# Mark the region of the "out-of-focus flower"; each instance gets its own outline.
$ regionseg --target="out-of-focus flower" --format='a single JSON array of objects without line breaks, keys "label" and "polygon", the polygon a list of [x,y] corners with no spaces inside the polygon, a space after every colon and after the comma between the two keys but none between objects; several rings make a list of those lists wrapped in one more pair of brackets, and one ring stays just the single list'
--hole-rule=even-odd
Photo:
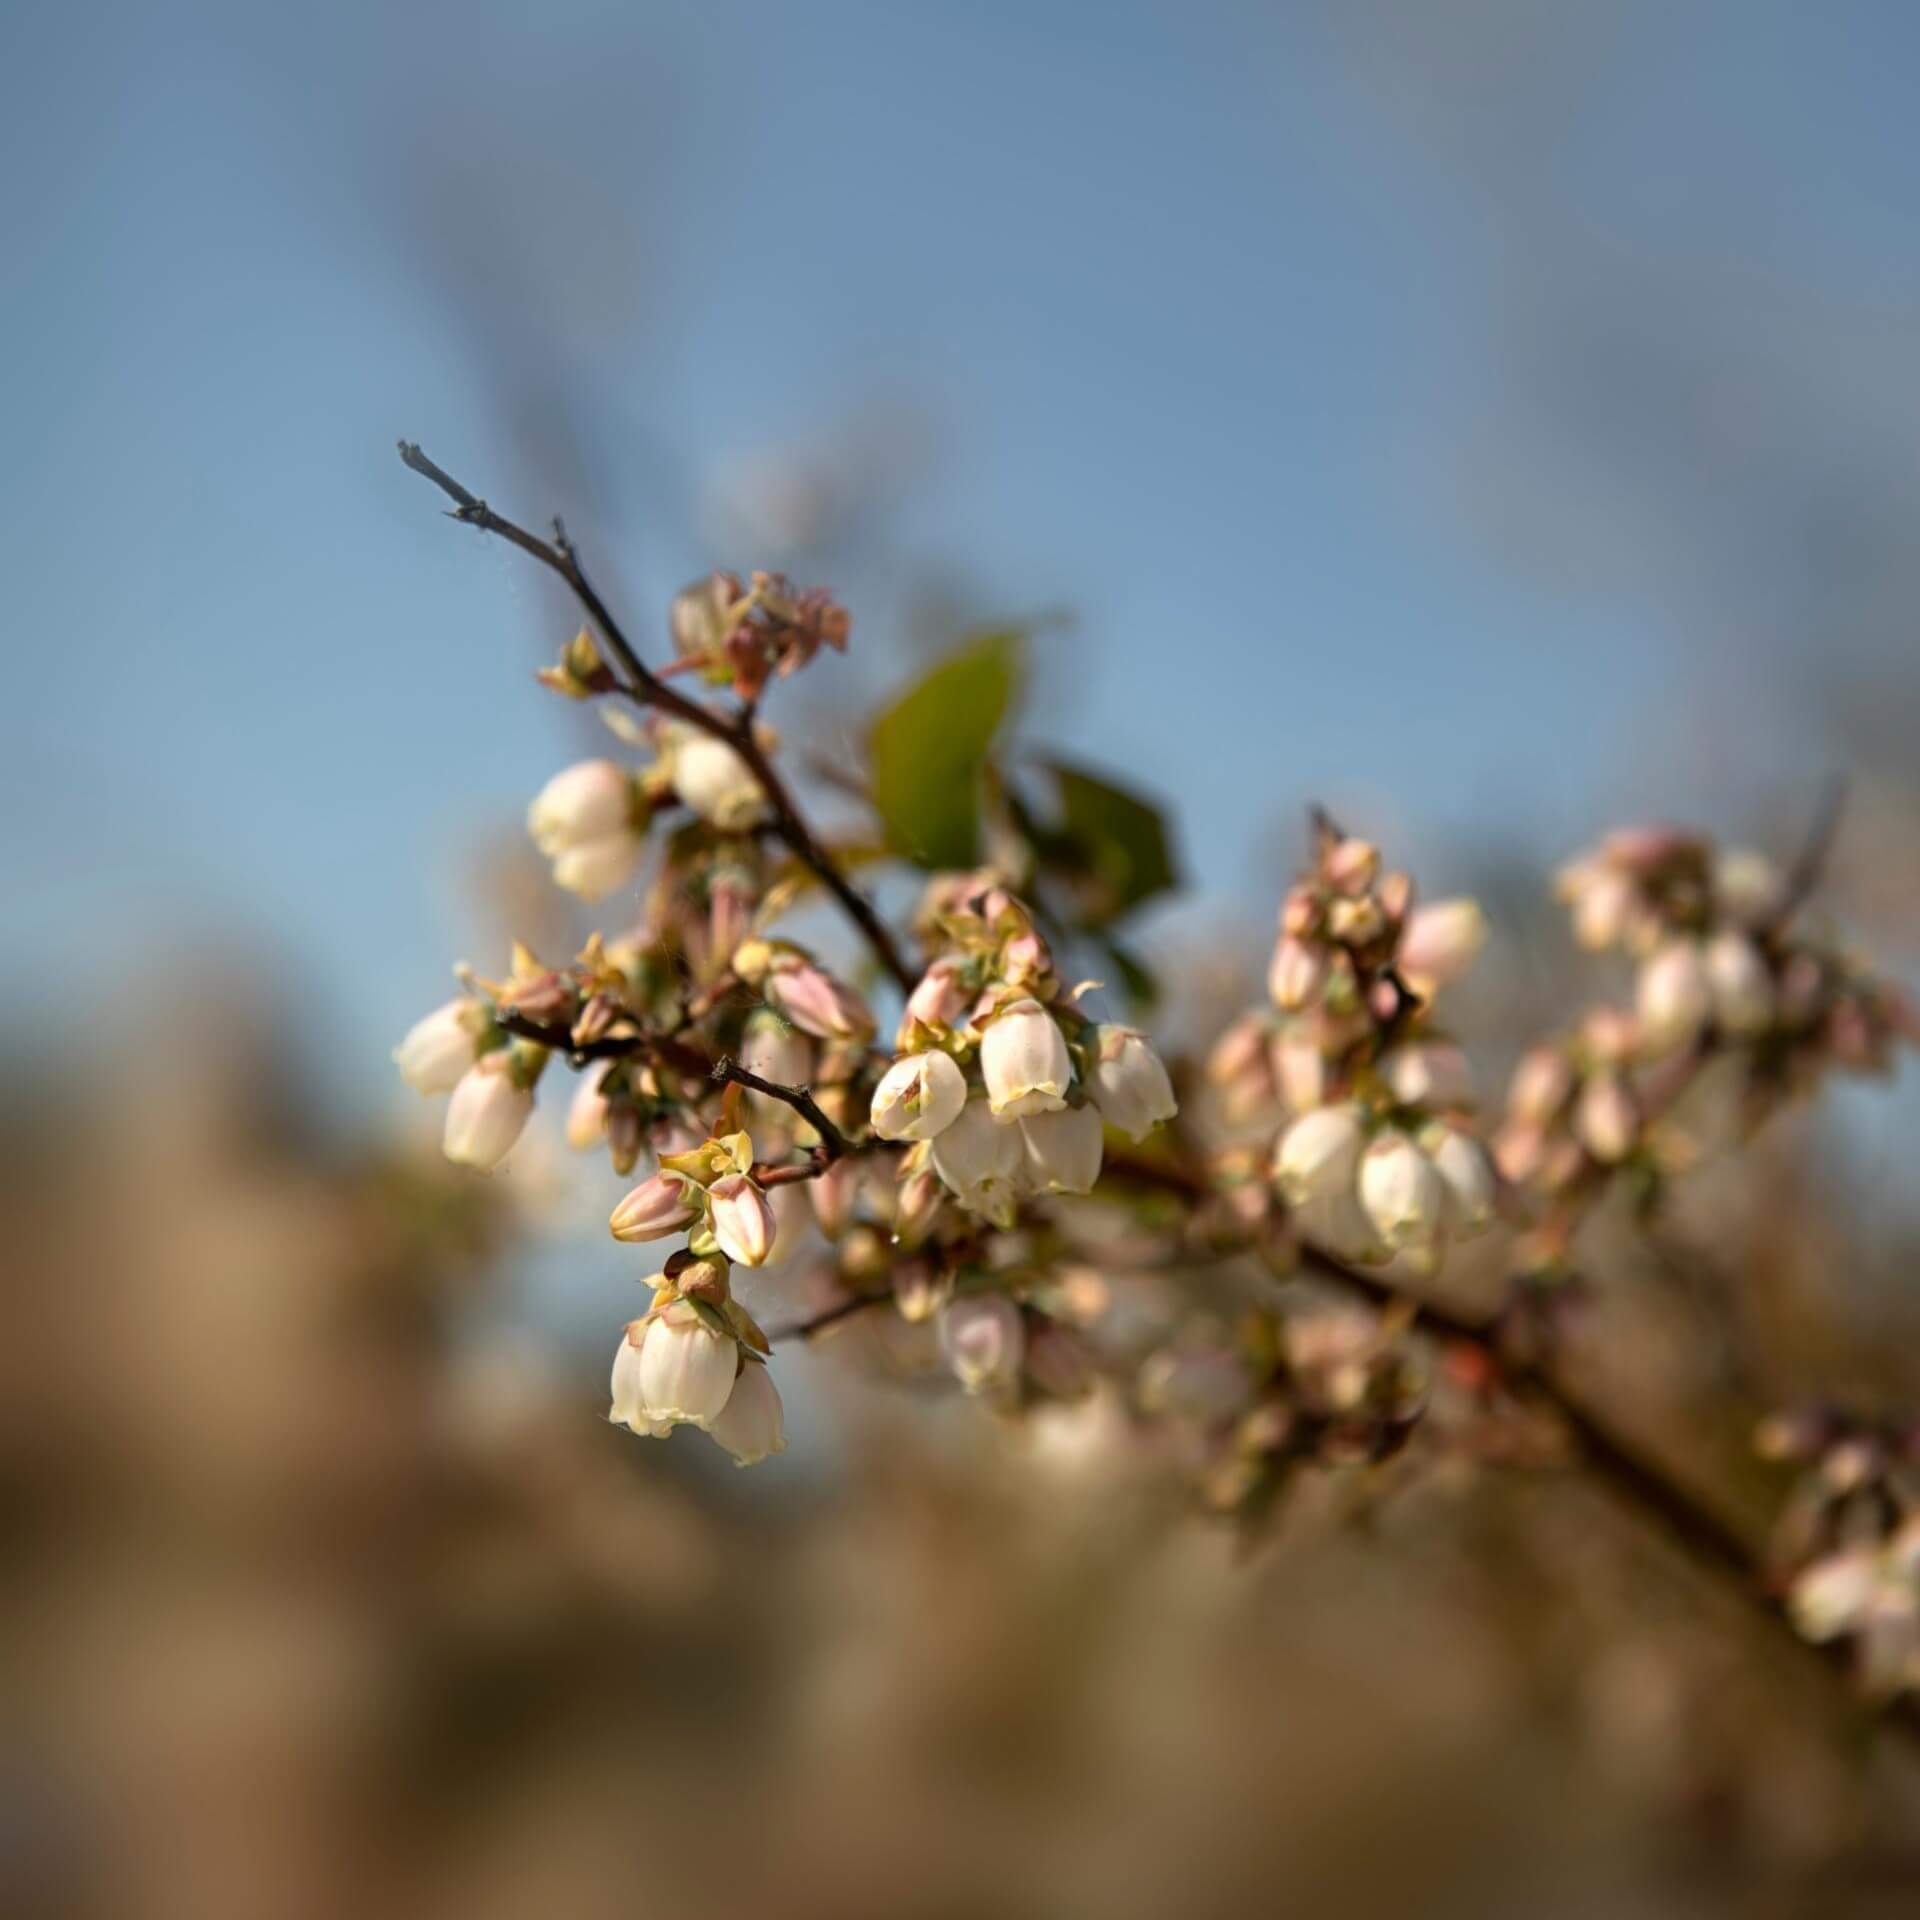
[{"label": "out-of-focus flower", "polygon": [[1447,1232],[1464,1237],[1479,1233],[1493,1222],[1497,1188],[1488,1155],[1478,1141],[1458,1127],[1438,1126],[1422,1134],[1422,1145],[1448,1192],[1449,1205],[1446,1220]]},{"label": "out-of-focus flower", "polygon": [[445,1123],[443,1149],[448,1160],[482,1171],[489,1171],[502,1161],[520,1137],[534,1109],[535,1098],[531,1085],[519,1085],[510,1049],[486,1055],[466,1072],[454,1088]]},{"label": "out-of-focus flower", "polygon": [[1280,1138],[1273,1171],[1284,1198],[1294,1207],[1329,1198],[1353,1188],[1365,1142],[1364,1128],[1358,1108],[1349,1103],[1317,1108],[1294,1121]]},{"label": "out-of-focus flower", "polygon": [[993,1116],[1003,1122],[1063,1108],[1072,1073],[1071,1061],[1061,1029],[1044,1007],[1030,999],[1015,1002],[988,1024],[980,1042],[980,1064]]},{"label": "out-of-focus flower", "polygon": [[1529,1050],[1517,1064],[1509,1087],[1508,1106],[1515,1120],[1540,1128],[1552,1123],[1574,1091],[1575,1075],[1572,1064],[1560,1049],[1542,1045]]},{"label": "out-of-focus flower", "polygon": [[1325,988],[1329,971],[1327,948],[1301,939],[1284,936],[1276,945],[1269,970],[1268,983],[1270,998],[1283,1011],[1297,1011],[1315,1003]]},{"label": "out-of-focus flower", "polygon": [[707,1193],[711,1225],[716,1243],[729,1259],[741,1265],[756,1267],[766,1263],[776,1238],[777,1226],[772,1206],[763,1190],[745,1173],[733,1173],[716,1180]]},{"label": "out-of-focus flower", "polygon": [[1164,1063],[1145,1037],[1134,1029],[1104,1023],[1087,1034],[1088,1091],[1107,1123],[1137,1141],[1162,1122],[1177,1115],[1178,1106]]},{"label": "out-of-focus flower", "polygon": [[1448,1042],[1424,1041],[1396,1047],[1382,1064],[1382,1074],[1395,1098],[1404,1105],[1440,1109],[1472,1105],[1473,1098],[1472,1076],[1463,1050]]},{"label": "out-of-focus flower", "polygon": [[783,959],[766,975],[765,990],[769,1002],[805,1033],[827,1040],[863,1040],[873,1034],[874,1019],[862,997],[811,961]]},{"label": "out-of-focus flower", "polygon": [[1391,1130],[1372,1141],[1362,1155],[1358,1178],[1358,1197],[1376,1231],[1388,1247],[1421,1260],[1433,1260],[1444,1240],[1451,1202],[1448,1186],[1434,1165],[1410,1136]]},{"label": "out-of-focus flower", "polygon": [[1413,910],[1403,930],[1396,957],[1400,973],[1423,999],[1466,974],[1488,938],[1488,922],[1477,900],[1461,897],[1435,902]]},{"label": "out-of-focus flower", "polygon": [[1747,1036],[1766,1031],[1773,1019],[1775,998],[1771,974],[1755,941],[1739,932],[1726,928],[1707,942],[1704,952],[1704,966],[1710,993],[1713,1018],[1722,1031],[1733,1036]]},{"label": "out-of-focus flower", "polygon": [[683,727],[672,734],[669,767],[674,791],[691,810],[724,832],[740,832],[759,824],[769,813],[765,792],[747,762],[731,745],[695,728]]},{"label": "out-of-focus flower", "polygon": [[1671,1052],[1691,1044],[1711,1019],[1714,1011],[1712,989],[1698,943],[1679,937],[1662,944],[1641,966],[1636,981],[1636,1010],[1645,1047],[1654,1054]]},{"label": "out-of-focus flower", "polygon": [[463,995],[447,1002],[414,1024],[392,1055],[405,1082],[417,1092],[430,1096],[449,1092],[475,1063],[487,1023],[485,1011],[473,998]]},{"label": "out-of-focus flower", "polygon": [[1612,1071],[1591,1074],[1582,1090],[1575,1111],[1574,1130],[1582,1146],[1598,1162],[1611,1166],[1627,1158],[1638,1138],[1640,1120],[1638,1104],[1624,1077]]},{"label": "out-of-focus flower", "polygon": [[647,811],[631,776],[611,760],[599,759],[578,763],[553,777],[529,806],[528,827],[538,849],[553,862],[556,883],[586,900],[597,900],[626,882],[639,863]]},{"label": "out-of-focus flower", "polygon": [[969,1295],[949,1301],[939,1313],[939,1334],[943,1358],[969,1394],[982,1394],[1009,1386],[1018,1378],[1025,1352],[1024,1324],[1018,1308],[1002,1294]]},{"label": "out-of-focus flower", "polygon": [[742,1368],[724,1407],[713,1419],[708,1429],[711,1437],[732,1455],[738,1467],[750,1467],[786,1449],[783,1403],[767,1365],[747,1364]]},{"label": "out-of-focus flower", "polygon": [[1017,1124],[1024,1141],[1029,1177],[1040,1191],[1074,1194],[1088,1194],[1099,1177],[1103,1154],[1103,1129],[1100,1111],[1091,1105],[1032,1115]]},{"label": "out-of-focus flower", "polygon": [[870,1116],[874,1132],[886,1140],[921,1140],[935,1138],[957,1119],[967,1100],[966,1080],[959,1066],[946,1053],[931,1051],[897,1059],[883,1076],[872,1099]]},{"label": "out-of-focus flower", "polygon": [[608,1104],[602,1086],[617,1062],[609,1059],[593,1062],[581,1075],[569,1107],[566,1125],[566,1136],[569,1146],[584,1151],[598,1144],[606,1135]]}]

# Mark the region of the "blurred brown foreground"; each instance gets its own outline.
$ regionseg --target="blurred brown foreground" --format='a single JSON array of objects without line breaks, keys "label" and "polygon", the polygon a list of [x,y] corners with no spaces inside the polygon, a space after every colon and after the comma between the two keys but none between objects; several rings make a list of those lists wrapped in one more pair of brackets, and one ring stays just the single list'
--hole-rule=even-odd
[{"label": "blurred brown foreground", "polygon": [[1137,1455],[1113,1406],[1021,1430],[923,1389],[861,1387],[860,1330],[795,1361],[834,1381],[845,1465],[792,1455],[754,1477],[714,1470],[715,1450],[639,1444],[603,1422],[602,1364],[476,1338],[487,1270],[514,1241],[499,1189],[401,1149],[347,1163],[312,1140],[259,1024],[229,1006],[156,1021],[93,1078],[15,1087],[4,1118],[15,1222],[0,1409],[7,1557],[0,1909],[13,1920],[262,1920],[269,1916],[850,1916],[1920,1913],[1920,1771],[1784,1644],[1569,1475],[1403,1462],[1369,1484],[1321,1478],[1251,1557],[1189,1513],[1175,1475]]}]

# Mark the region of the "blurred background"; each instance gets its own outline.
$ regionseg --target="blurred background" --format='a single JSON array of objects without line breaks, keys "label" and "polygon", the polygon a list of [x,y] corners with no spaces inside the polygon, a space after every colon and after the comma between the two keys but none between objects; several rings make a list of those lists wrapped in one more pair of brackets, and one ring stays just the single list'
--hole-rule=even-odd
[{"label": "blurred background", "polygon": [[[658,647],[669,593],[712,565],[781,567],[854,609],[854,644],[774,702],[788,737],[846,764],[875,704],[968,630],[1014,620],[1034,631],[1024,733],[1161,797],[1178,823],[1183,885],[1139,933],[1170,981],[1167,1031],[1197,1049],[1256,982],[1308,799],[1385,843],[1435,893],[1480,892],[1499,932],[1464,1022],[1489,1081],[1587,987],[1544,903],[1552,866],[1612,823],[1669,816],[1785,855],[1839,769],[1851,801],[1824,898],[1890,966],[1916,972],[1920,569],[1920,16],[1910,6],[1343,0],[1264,5],[218,4],[14,3],[0,20],[1,547],[14,692],[0,713],[0,973],[13,1248],[0,1403],[6,1570],[0,1905],[8,1914],[1140,1914],[1285,1908],[1522,1914],[1912,1912],[1920,1883],[1916,1781],[1766,1637],[1566,1479],[1411,1472],[1382,1499],[1326,1484],[1250,1563],[1185,1511],[1172,1478],[1093,1431],[1004,1428],[923,1388],[873,1384],[853,1341],[792,1360],[793,1449],[748,1477],[603,1426],[603,1372],[638,1271],[598,1227],[618,1182],[545,1142],[492,1182],[452,1178],[387,1054],[462,956],[497,972],[509,932],[559,925],[521,828],[527,797],[605,733],[530,681],[575,619],[522,558],[451,524],[392,452],[402,434],[525,523],[562,511],[607,594]],[[1776,1131],[1741,1175],[1703,1180],[1682,1223],[1740,1294],[1743,1387],[1914,1394],[1914,1097],[1877,1089]],[[1718,1359],[1647,1248],[1622,1246],[1609,1350],[1646,1432],[1695,1449],[1758,1520],[1776,1495],[1694,1403]]]}]

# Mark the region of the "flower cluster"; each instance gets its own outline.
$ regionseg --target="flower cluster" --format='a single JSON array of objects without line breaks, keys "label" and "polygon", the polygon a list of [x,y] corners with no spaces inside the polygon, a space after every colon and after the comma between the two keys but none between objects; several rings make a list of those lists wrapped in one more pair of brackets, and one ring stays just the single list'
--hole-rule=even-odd
[{"label": "flower cluster", "polygon": [[1100,1176],[1107,1125],[1138,1140],[1178,1111],[1169,1076],[1149,1042],[1133,1028],[1089,1021],[1061,990],[1049,949],[1024,905],[990,875],[954,875],[936,880],[919,917],[930,963],[909,997],[896,1039],[896,1056],[874,1091],[870,1112],[872,1130],[883,1140],[912,1143],[901,1164],[904,1181],[930,1168],[965,1210],[1009,1227],[1022,1196],[1047,1193],[1087,1194]]},{"label": "flower cluster", "polygon": [[1470,1124],[1474,1092],[1464,1055],[1432,1021],[1434,992],[1466,971],[1485,939],[1485,921],[1474,902],[1455,899],[1416,909],[1412,880],[1403,872],[1383,872],[1378,848],[1321,825],[1314,866],[1286,895],[1267,979],[1272,1006],[1238,1020],[1213,1051],[1209,1072],[1233,1117],[1253,1120],[1281,1109],[1293,1116],[1279,1131],[1266,1171],[1297,1227],[1313,1244],[1348,1261],[1375,1262],[1401,1256],[1415,1269],[1433,1271],[1450,1241],[1479,1234],[1495,1219],[1496,1186],[1490,1163]]},{"label": "flower cluster", "polygon": [[1920,1039],[1920,1021],[1910,1000],[1845,953],[1806,935],[1792,915],[1792,888],[1773,865],[1754,852],[1717,852],[1707,840],[1669,828],[1620,831],[1562,870],[1558,883],[1579,945],[1624,951],[1636,964],[1631,1008],[1599,1005],[1569,1038],[1529,1050],[1515,1070],[1495,1148],[1502,1174],[1550,1199],[1591,1192],[1597,1173],[1630,1165],[1655,1178],[1679,1149],[1656,1126],[1709,1059],[1735,1059],[1743,1066],[1750,1119],[1785,1097],[1808,1091],[1826,1071],[1885,1072],[1898,1041]]},{"label": "flower cluster", "polygon": [[1772,1558],[1790,1616],[1801,1634],[1814,1642],[1849,1641],[1864,1685],[1878,1695],[1920,1689],[1920,1424],[1873,1423],[1820,1409],[1768,1418],[1757,1431],[1756,1446],[1762,1457],[1797,1467],[1796,1485],[1775,1527]]},{"label": "flower cluster", "polygon": [[654,1291],[649,1311],[626,1326],[612,1367],[610,1421],[644,1437],[663,1438],[681,1423],[704,1430],[742,1466],[754,1465],[785,1449],[784,1407],[765,1360],[771,1350],[763,1331],[730,1292],[726,1259],[685,1253],[676,1256],[651,1281]]},{"label": "flower cluster", "polygon": [[1377,1313],[1357,1304],[1338,1303],[1279,1313],[1264,1309],[1247,1314],[1231,1341],[1191,1342],[1154,1352],[1140,1371],[1139,1398],[1144,1409],[1184,1425],[1199,1453],[1202,1489],[1210,1506],[1251,1519],[1266,1510],[1302,1466],[1337,1467],[1379,1463],[1404,1448],[1426,1409],[1428,1389],[1425,1367],[1408,1337],[1408,1317],[1404,1312]]}]

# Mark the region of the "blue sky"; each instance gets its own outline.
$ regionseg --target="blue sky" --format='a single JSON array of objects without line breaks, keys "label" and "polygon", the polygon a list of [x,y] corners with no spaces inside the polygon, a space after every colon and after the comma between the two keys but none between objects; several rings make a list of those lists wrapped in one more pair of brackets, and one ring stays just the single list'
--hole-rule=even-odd
[{"label": "blue sky", "polygon": [[561,509],[646,633],[669,589],[705,566],[769,558],[722,544],[711,505],[741,461],[781,448],[821,463],[841,504],[798,571],[832,581],[856,609],[856,659],[808,710],[841,726],[951,618],[1071,607],[1076,622],[1044,643],[1032,729],[1165,795],[1178,811],[1195,890],[1262,919],[1300,803],[1324,796],[1461,879],[1477,838],[1558,855],[1619,814],[1734,806],[1795,818],[1833,747],[1809,720],[1830,677],[1907,659],[1920,439],[1920,152],[1910,108],[1919,16],[1902,7],[1424,5],[1185,6],[837,5],[88,6],[24,0],[0,24],[0,143],[7,169],[0,544],[10,595],[1,971],[16,1005],[55,1008],[72,980],[110,981],[132,954],[231,939],[328,1025],[331,1090],[354,1111],[391,1101],[384,1049],[470,943],[473,849],[591,736],[526,678],[569,623],[524,563],[450,526],[391,454],[403,432],[523,518]]}]

